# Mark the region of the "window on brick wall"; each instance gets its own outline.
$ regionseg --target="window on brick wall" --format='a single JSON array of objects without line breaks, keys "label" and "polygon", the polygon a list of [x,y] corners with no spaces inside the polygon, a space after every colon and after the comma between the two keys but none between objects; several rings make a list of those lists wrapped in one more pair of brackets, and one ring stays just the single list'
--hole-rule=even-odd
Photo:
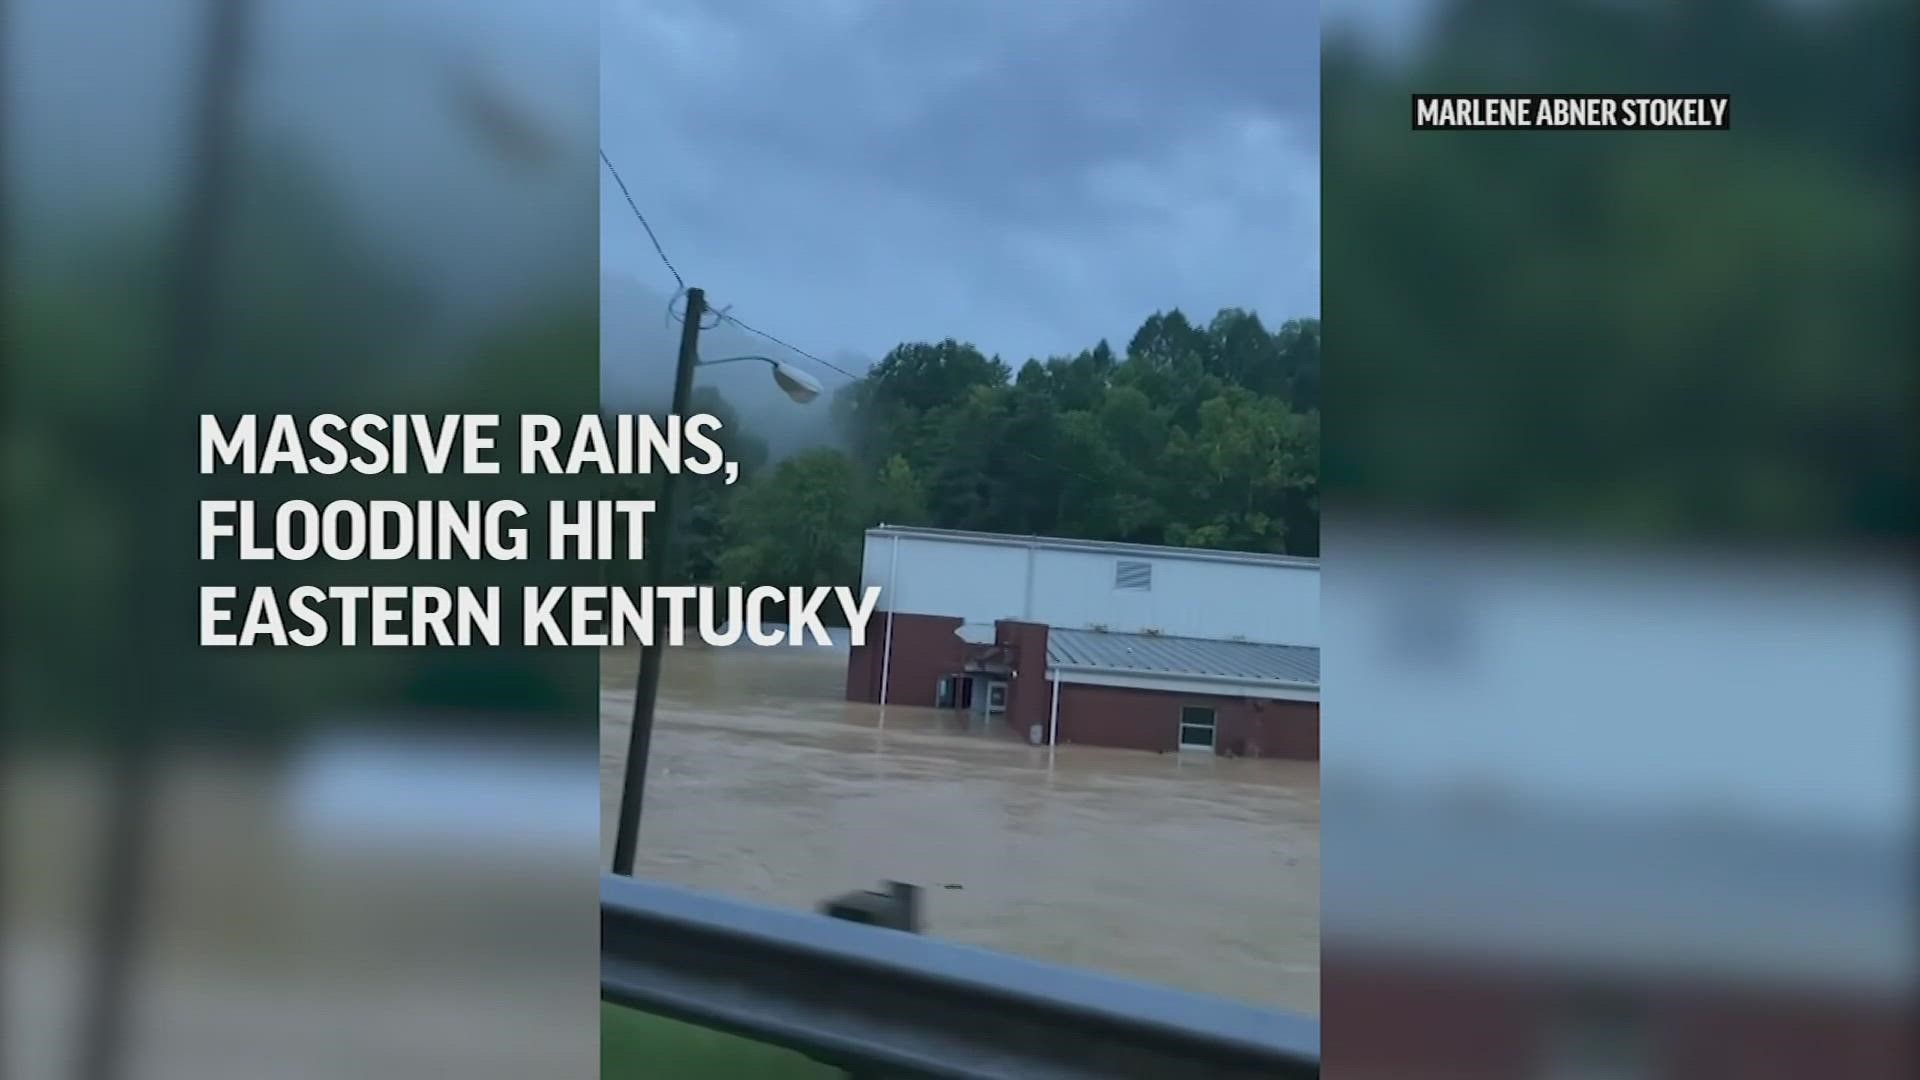
[{"label": "window on brick wall", "polygon": [[1196,749],[1211,750],[1215,747],[1216,717],[1214,708],[1195,706],[1183,706],[1180,713],[1180,723],[1179,744],[1182,749]]}]

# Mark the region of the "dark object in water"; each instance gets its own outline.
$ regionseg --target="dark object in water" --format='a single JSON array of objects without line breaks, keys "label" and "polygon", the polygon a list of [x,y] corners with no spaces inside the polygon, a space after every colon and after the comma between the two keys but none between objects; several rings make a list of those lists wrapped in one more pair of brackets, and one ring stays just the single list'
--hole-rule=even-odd
[{"label": "dark object in water", "polygon": [[963,885],[958,883],[948,883],[942,886],[948,890],[959,890],[963,889]]},{"label": "dark object in water", "polygon": [[887,892],[864,890],[843,895],[822,905],[822,912],[831,917],[912,933],[919,933],[920,890],[918,886],[897,882],[886,882]]}]

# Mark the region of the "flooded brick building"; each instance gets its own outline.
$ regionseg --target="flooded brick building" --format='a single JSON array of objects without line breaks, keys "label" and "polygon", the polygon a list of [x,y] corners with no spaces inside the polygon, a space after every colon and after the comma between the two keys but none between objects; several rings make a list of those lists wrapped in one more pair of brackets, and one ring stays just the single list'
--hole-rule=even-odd
[{"label": "flooded brick building", "polygon": [[867,642],[851,651],[847,677],[848,700],[968,710],[1033,742],[1317,760],[1319,755],[1319,568],[1316,560],[1273,555],[885,526],[866,534],[862,585],[883,590]]}]

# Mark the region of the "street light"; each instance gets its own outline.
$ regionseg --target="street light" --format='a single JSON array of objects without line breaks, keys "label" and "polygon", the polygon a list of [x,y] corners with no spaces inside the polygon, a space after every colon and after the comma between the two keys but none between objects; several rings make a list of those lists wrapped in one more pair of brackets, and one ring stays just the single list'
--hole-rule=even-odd
[{"label": "street light", "polygon": [[[643,646],[636,686],[613,858],[614,874],[632,876],[662,659],[660,635],[656,633]],[[670,415],[684,418],[690,409],[694,368],[756,359],[770,365],[775,383],[796,403],[809,403],[821,393],[821,384],[808,373],[768,357],[753,355],[704,360],[698,358],[698,337],[706,307],[703,289],[687,288]],[[642,563],[648,585],[659,585],[669,578],[677,532],[674,495],[677,473],[668,470],[661,478],[654,508],[664,527],[657,556]]]},{"label": "street light", "polygon": [[766,356],[745,355],[712,360],[695,360],[695,367],[705,367],[741,361],[762,361],[771,366],[775,383],[796,403],[805,404],[816,398],[823,391],[819,381],[806,372],[791,365]]}]

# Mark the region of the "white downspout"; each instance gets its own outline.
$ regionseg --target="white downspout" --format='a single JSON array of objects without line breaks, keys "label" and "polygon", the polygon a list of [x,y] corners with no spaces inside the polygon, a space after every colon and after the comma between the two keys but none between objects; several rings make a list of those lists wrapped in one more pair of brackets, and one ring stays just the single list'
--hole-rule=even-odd
[{"label": "white downspout", "polygon": [[887,586],[888,605],[883,648],[883,665],[879,703],[883,708],[888,702],[891,651],[894,626],[894,610],[896,606],[896,597],[894,590],[897,574],[899,547],[899,534],[894,533]]},{"label": "white downspout", "polygon": [[1049,726],[1049,747],[1057,746],[1059,707],[1060,683],[1057,672],[1049,672],[1051,685],[1051,700]]},{"label": "white downspout", "polygon": [[1022,620],[1030,623],[1034,621],[1033,598],[1035,578],[1036,547],[1030,540],[1027,546],[1027,560],[1023,603]]}]

